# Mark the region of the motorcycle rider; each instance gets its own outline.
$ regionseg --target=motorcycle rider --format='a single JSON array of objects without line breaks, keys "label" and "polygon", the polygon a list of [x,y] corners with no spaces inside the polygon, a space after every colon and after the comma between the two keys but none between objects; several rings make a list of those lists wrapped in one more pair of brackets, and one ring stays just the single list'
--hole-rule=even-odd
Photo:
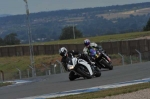
[{"label": "motorcycle rider", "polygon": [[61,61],[66,71],[69,71],[67,67],[67,61],[69,57],[76,56],[76,55],[80,58],[84,59],[85,60],[91,65],[92,63],[88,56],[84,54],[81,54],[77,51],[73,51],[75,50],[68,51],[65,47],[61,47],[59,50],[59,53],[62,57]]},{"label": "motorcycle rider", "polygon": [[84,42],[85,47],[83,49],[83,53],[89,55],[91,54],[90,50],[94,49],[93,50],[99,49],[98,48],[97,44],[93,42],[92,44],[89,39],[85,39]]},{"label": "motorcycle rider", "polygon": [[83,53],[90,56],[93,61],[94,61],[96,66],[101,65],[99,62],[99,60],[100,56],[99,58],[100,52],[96,49],[100,49],[99,48],[96,43],[93,42],[92,44],[89,39],[85,39],[84,42],[85,48],[84,46]]}]

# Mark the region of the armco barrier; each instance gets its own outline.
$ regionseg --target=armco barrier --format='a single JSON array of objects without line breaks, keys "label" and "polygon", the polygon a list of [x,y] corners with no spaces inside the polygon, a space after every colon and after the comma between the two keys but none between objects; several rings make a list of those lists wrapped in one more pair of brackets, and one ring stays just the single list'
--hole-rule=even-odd
[{"label": "armco barrier", "polygon": [[[138,53],[134,50],[136,49],[140,51],[142,53],[148,53],[149,56],[150,48],[150,40],[148,39],[141,39],[139,40],[133,40],[119,41],[103,42],[97,42],[97,44],[102,46],[103,48],[104,49],[105,49],[108,54],[118,54],[118,52],[124,55],[133,55]],[[82,52],[84,45],[82,44],[58,44],[54,45],[35,45],[33,46],[34,54],[35,55],[49,55],[58,54],[58,52],[59,48],[63,47],[63,46],[67,48],[69,50],[77,50],[81,52]],[[0,47],[0,57],[11,56],[19,56],[30,55],[29,48],[29,46],[14,46],[8,47],[10,46],[3,46],[5,47]]]}]

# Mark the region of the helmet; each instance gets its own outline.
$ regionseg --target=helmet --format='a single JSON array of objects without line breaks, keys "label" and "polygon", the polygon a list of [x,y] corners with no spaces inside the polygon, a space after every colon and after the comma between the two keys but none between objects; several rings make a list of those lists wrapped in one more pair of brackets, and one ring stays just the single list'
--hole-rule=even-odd
[{"label": "helmet", "polygon": [[89,39],[85,39],[84,42],[85,47],[86,46],[90,45],[90,40]]},{"label": "helmet", "polygon": [[93,42],[89,44],[91,45],[89,46],[96,47],[97,47],[97,44]]},{"label": "helmet", "polygon": [[64,47],[63,47],[59,49],[59,54],[62,56],[66,56],[67,54],[67,49]]}]

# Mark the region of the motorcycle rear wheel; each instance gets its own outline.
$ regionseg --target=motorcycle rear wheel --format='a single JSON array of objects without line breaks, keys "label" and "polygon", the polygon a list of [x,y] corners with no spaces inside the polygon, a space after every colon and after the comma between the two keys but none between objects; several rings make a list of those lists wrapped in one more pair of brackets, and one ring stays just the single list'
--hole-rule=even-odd
[{"label": "motorcycle rear wheel", "polygon": [[[76,71],[80,74],[85,78],[90,79],[92,78],[92,74],[91,76],[89,72],[86,72],[89,70],[85,71],[83,70],[88,68],[85,68],[84,66],[80,65],[77,69],[76,67]],[[83,67],[84,68],[84,69],[80,68]]]},{"label": "motorcycle rear wheel", "polygon": [[101,76],[101,72],[99,68],[97,68],[99,67],[95,68],[95,77],[100,77]]}]

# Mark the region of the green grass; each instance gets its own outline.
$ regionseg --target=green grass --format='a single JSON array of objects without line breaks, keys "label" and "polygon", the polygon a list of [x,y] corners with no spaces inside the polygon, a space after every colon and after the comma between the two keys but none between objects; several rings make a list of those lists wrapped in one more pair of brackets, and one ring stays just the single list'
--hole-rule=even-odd
[{"label": "green grass", "polygon": [[[4,73],[4,78],[5,80],[18,79],[18,70],[15,68],[19,68],[22,72],[22,75],[23,73],[24,77],[27,77],[27,69],[31,69],[29,68],[30,62],[30,57],[28,56],[16,56],[12,57],[0,57],[0,71],[1,69]],[[39,56],[34,56],[35,65],[36,69],[40,71],[41,72],[43,72],[44,68],[41,64],[43,63],[49,66],[50,66],[51,61],[52,62],[55,62],[55,60],[60,58],[60,56],[58,55],[41,55]],[[26,72],[26,76],[25,74]]]},{"label": "green grass", "polygon": [[143,84],[139,84],[127,86],[117,88],[109,89],[101,91],[95,92],[87,93],[76,95],[72,95],[59,97],[53,98],[46,98],[49,99],[90,99],[103,98],[107,96],[112,96],[116,95],[129,93],[144,89],[149,88],[150,88],[150,83],[141,83]]},{"label": "green grass", "polygon": [[3,83],[5,82],[0,82],[0,87],[7,86],[7,85],[11,85],[12,83],[11,82],[7,82]]},{"label": "green grass", "polygon": [[[43,42],[39,43],[36,42],[32,45],[51,45],[56,44],[54,45],[59,44],[83,44],[84,39],[87,38],[91,40],[91,42],[102,42],[115,41],[128,40],[140,37],[150,36],[150,31],[145,31],[147,32],[135,32],[127,33],[119,34],[105,35],[90,37],[86,37],[74,39],[62,40],[51,41],[47,42]],[[27,45],[29,44],[27,44],[23,44],[20,46]],[[19,46],[21,45],[10,45],[13,46]],[[1,47],[6,47],[4,46],[0,46]]]},{"label": "green grass", "polygon": [[[128,33],[120,34],[106,35],[101,36],[89,37],[85,37],[88,38],[93,42],[101,42],[112,41],[127,40],[140,37],[150,36],[150,31],[146,31],[148,32],[136,32]],[[40,43],[34,43],[37,44],[46,44],[44,45],[49,44],[82,44],[85,38],[78,38],[76,39],[62,40],[53,41]]]}]

